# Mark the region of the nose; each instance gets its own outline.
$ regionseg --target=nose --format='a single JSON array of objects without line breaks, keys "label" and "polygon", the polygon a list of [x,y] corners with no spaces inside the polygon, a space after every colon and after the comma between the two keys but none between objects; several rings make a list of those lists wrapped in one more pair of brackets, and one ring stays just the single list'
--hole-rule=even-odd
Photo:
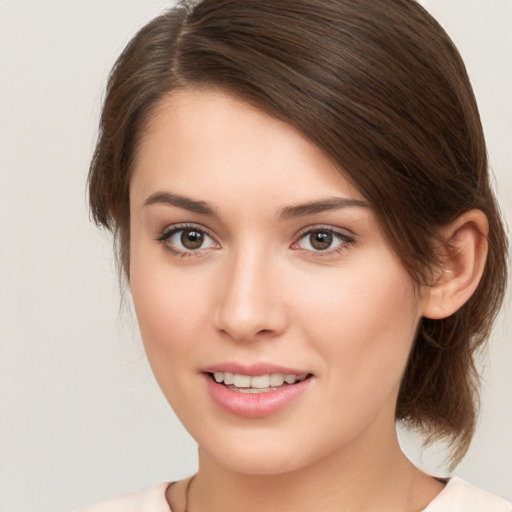
[{"label": "nose", "polygon": [[245,250],[233,255],[229,258],[219,279],[221,281],[215,316],[216,328],[223,333],[236,341],[253,341],[264,339],[273,338],[283,333],[286,329],[288,321],[287,309],[282,299],[283,279],[272,257],[261,250]]}]

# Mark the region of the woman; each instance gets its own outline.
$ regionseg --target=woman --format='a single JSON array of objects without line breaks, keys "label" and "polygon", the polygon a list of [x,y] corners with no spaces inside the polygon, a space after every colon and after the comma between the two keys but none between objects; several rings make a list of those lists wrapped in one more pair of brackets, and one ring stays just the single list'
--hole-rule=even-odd
[{"label": "woman", "polygon": [[129,285],[149,361],[166,398],[199,446],[199,470],[194,477],[172,484],[159,484],[144,494],[127,496],[86,510],[182,511],[253,510],[389,511],[512,510],[510,504],[455,478],[447,482],[424,474],[407,460],[396,441],[395,420],[401,420],[433,439],[447,439],[453,468],[466,452],[474,429],[477,399],[473,354],[487,339],[505,289],[507,242],[489,182],[485,145],[475,99],[460,56],[443,30],[421,7],[411,0],[280,0],[204,0],[190,6],[180,5],[152,21],[135,36],[115,65],[109,81],[97,146],[90,172],[90,200],[94,219],[116,235],[120,266]]}]

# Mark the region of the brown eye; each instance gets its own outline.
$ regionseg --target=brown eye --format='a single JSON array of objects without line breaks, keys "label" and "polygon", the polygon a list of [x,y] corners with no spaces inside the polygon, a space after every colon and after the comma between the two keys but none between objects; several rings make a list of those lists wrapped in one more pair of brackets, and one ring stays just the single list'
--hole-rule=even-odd
[{"label": "brown eye", "polygon": [[324,250],[329,249],[332,244],[333,240],[333,235],[331,232],[323,231],[316,231],[309,234],[310,242],[313,249],[320,250]]},{"label": "brown eye", "polygon": [[210,249],[218,248],[218,245],[213,238],[202,229],[194,226],[175,226],[165,231],[158,239],[167,249],[176,254],[187,254],[191,255],[197,252]]},{"label": "brown eye", "polygon": [[353,242],[353,238],[343,233],[336,230],[319,227],[320,228],[312,229],[302,234],[296,245],[298,248],[314,252],[320,253],[324,252],[328,254]]},{"label": "brown eye", "polygon": [[202,245],[204,241],[204,233],[201,232],[194,229],[183,229],[180,238],[181,243],[186,249],[191,250],[199,249]]}]

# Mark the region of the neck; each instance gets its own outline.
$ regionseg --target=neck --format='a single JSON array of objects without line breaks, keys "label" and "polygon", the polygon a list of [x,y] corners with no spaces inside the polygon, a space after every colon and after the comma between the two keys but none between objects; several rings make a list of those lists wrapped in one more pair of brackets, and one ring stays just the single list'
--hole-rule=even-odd
[{"label": "neck", "polygon": [[189,512],[200,512],[204,510],[211,512],[229,512],[240,510],[247,512],[276,511],[326,512],[343,510],[347,512],[376,511],[408,512],[422,510],[443,487],[416,469],[401,452],[394,428],[392,435],[386,444],[382,442],[382,432],[375,436],[368,435],[299,469],[283,473],[259,475],[239,473],[220,464],[206,453],[199,451],[199,469],[192,486],[190,494]]}]

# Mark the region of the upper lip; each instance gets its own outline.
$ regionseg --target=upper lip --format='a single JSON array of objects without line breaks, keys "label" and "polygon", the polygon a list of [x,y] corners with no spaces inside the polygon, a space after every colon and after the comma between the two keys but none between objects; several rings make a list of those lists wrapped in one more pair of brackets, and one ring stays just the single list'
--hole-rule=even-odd
[{"label": "upper lip", "polygon": [[279,373],[287,375],[295,375],[310,374],[306,370],[283,366],[271,363],[259,362],[246,364],[232,361],[233,362],[228,362],[220,363],[205,367],[202,371],[206,373],[225,372],[236,374],[256,376]]}]

